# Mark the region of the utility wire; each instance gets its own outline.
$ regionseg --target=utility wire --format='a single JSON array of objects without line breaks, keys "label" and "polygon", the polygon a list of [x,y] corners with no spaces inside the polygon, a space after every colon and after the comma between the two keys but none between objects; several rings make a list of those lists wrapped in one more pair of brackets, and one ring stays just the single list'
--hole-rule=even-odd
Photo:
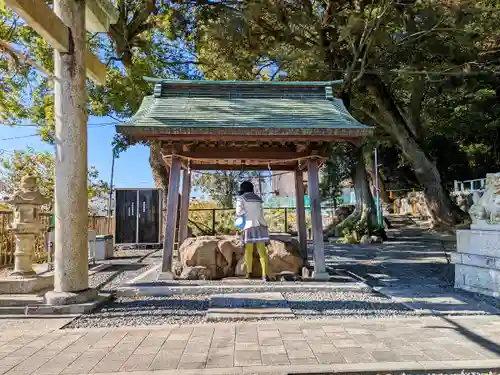
[{"label": "utility wire", "polygon": [[[41,127],[41,125],[31,123],[29,124],[14,124],[0,123],[0,126],[6,126],[14,128],[31,127]],[[88,128],[98,127],[113,126],[114,126],[120,123],[119,122],[115,122],[109,123],[111,122],[106,123],[102,122],[104,123],[92,123],[87,125]]]},{"label": "utility wire", "polygon": [[5,138],[0,139],[0,141],[12,140],[19,139],[27,138],[37,136],[39,136],[39,134],[33,134],[29,135],[21,136]]}]

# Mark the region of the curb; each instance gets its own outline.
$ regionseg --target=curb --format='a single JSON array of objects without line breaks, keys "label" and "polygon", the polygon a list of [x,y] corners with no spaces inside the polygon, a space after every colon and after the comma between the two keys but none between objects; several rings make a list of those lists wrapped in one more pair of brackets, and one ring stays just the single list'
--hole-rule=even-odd
[{"label": "curb", "polygon": [[402,362],[368,363],[356,363],[324,365],[258,366],[223,368],[187,369],[128,372],[96,373],[94,375],[209,375],[296,375],[302,374],[317,375],[331,375],[336,374],[340,375],[363,374],[367,375],[384,374],[418,373],[419,374],[434,373],[438,372],[445,373],[465,371],[474,371],[495,372],[500,370],[500,358],[491,360],[440,361]]}]

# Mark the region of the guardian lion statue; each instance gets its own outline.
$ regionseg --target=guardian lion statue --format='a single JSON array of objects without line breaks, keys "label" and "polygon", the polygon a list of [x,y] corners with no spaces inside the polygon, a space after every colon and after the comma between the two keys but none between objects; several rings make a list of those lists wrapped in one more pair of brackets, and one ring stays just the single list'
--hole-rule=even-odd
[{"label": "guardian lion statue", "polygon": [[473,195],[473,204],[469,210],[469,214],[473,224],[500,224],[500,173],[496,173],[494,174],[487,174],[486,179],[485,190],[481,198],[476,191]]}]

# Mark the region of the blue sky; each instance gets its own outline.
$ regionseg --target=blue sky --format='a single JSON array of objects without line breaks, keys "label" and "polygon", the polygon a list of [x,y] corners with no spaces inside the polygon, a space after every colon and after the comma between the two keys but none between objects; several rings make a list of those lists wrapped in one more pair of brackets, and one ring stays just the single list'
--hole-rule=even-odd
[{"label": "blue sky", "polygon": [[[118,188],[141,188],[154,187],[151,171],[149,164],[149,148],[141,145],[131,147],[121,155],[115,162],[115,167],[114,186]],[[111,144],[115,131],[115,127],[110,125],[105,126],[90,126],[88,129],[88,158],[89,166],[94,165],[99,172],[99,178],[109,182],[111,170],[112,156],[112,149]],[[22,137],[28,136],[36,133],[36,128],[29,126],[15,126],[11,127],[4,125],[0,125],[0,150],[12,151],[31,147],[37,150],[54,152],[53,147],[40,140],[40,137],[36,136],[24,138],[4,140],[5,138]],[[108,118],[91,117],[89,119],[89,125],[94,124],[102,124],[115,123],[114,119]]]}]

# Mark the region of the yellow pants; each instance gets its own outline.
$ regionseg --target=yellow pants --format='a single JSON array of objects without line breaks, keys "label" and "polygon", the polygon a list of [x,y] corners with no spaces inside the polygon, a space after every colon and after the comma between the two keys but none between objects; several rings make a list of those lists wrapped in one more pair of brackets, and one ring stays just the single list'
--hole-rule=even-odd
[{"label": "yellow pants", "polygon": [[[268,259],[267,254],[266,247],[264,242],[255,243],[260,259],[262,270],[262,276],[268,276]],[[247,243],[245,246],[245,262],[248,275],[252,272],[253,260],[253,255],[254,243]]]}]

